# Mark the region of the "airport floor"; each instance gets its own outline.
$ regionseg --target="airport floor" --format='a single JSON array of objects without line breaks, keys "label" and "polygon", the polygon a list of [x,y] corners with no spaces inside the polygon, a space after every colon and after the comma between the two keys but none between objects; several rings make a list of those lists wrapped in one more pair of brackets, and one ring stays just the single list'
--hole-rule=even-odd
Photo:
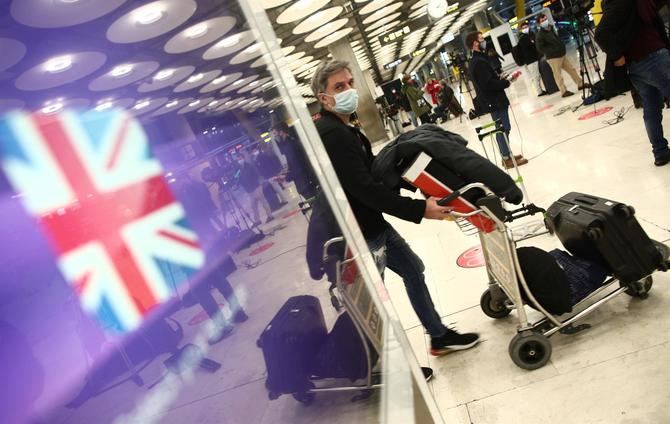
[{"label": "airport floor", "polygon": [[[670,274],[656,273],[649,299],[641,300],[621,295],[580,321],[591,324],[592,328],[574,335],[557,334],[551,337],[553,352],[550,362],[544,368],[529,372],[514,366],[508,354],[508,345],[516,330],[515,312],[504,320],[491,320],[480,310],[479,299],[487,284],[485,268],[460,268],[456,262],[458,255],[479,244],[477,236],[466,236],[451,222],[424,222],[420,226],[392,218],[388,218],[426,263],[427,282],[443,321],[462,331],[475,331],[481,333],[482,343],[473,349],[436,358],[428,355],[429,341],[412,310],[400,279],[391,273],[387,276],[386,285],[420,364],[434,368],[437,377],[430,383],[430,388],[447,423],[503,424],[512,423],[670,423],[670,373],[667,366],[670,356]],[[532,202],[546,208],[555,200],[571,191],[588,193],[634,205],[640,223],[652,238],[661,241],[670,240],[670,216],[667,212],[670,201],[670,166],[655,167],[643,124],[642,111],[633,108],[630,95],[622,96],[587,107],[561,113],[565,106],[580,104],[579,95],[563,99],[559,94],[536,98],[523,76],[508,90],[513,112],[511,142],[514,153],[523,153],[530,163],[520,168]],[[444,127],[465,137],[470,147],[482,152],[474,128],[489,121],[484,117],[473,121],[455,119],[444,123]],[[555,237],[545,235],[525,243],[549,250],[561,246]],[[604,108],[613,109],[593,119],[579,120],[581,115]],[[615,125],[605,124],[621,109],[627,111],[623,121]],[[670,110],[666,110],[664,122],[667,133],[670,128]]]}]

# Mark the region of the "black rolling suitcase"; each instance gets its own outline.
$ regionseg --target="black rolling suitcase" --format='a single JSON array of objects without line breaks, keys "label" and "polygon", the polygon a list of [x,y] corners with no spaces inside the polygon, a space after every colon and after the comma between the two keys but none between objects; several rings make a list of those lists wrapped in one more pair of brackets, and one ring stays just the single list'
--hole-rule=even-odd
[{"label": "black rolling suitcase", "polygon": [[327,332],[322,309],[317,297],[306,295],[290,297],[277,313],[262,333],[258,341],[258,346],[262,349],[267,369],[266,387],[268,390],[270,399],[276,399],[279,395],[306,392],[311,386],[309,379],[312,373],[316,356],[327,338]]},{"label": "black rolling suitcase", "polygon": [[590,195],[574,192],[565,195],[549,207],[546,216],[548,228],[555,233],[569,252],[576,256],[602,264],[616,277],[625,283],[637,281],[649,275],[662,266],[664,259],[656,246],[641,227],[634,216],[634,209],[624,204]]},{"label": "black rolling suitcase", "polygon": [[537,65],[540,73],[541,78],[547,94],[552,94],[560,91],[555,80],[551,67],[546,60],[542,58],[539,60]]}]

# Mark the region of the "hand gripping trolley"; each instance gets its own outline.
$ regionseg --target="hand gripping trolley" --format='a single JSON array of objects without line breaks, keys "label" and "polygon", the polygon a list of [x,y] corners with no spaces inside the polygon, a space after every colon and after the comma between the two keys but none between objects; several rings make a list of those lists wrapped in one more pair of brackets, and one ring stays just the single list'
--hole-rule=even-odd
[{"label": "hand gripping trolley", "polygon": [[[613,298],[623,293],[644,299],[652,284],[652,275],[646,275],[638,280],[625,282],[615,277],[608,278],[600,287],[573,307],[580,312],[560,316],[555,316],[542,307],[530,290],[522,272],[516,249],[518,243],[549,233],[545,219],[514,226],[512,224],[522,218],[547,213],[544,209],[531,204],[512,210],[506,210],[500,198],[482,183],[473,183],[454,191],[439,182],[424,170],[418,176],[405,174],[405,179],[428,195],[442,198],[437,204],[453,207],[451,215],[465,234],[479,234],[489,280],[488,287],[481,296],[480,305],[485,314],[491,318],[500,319],[506,317],[516,309],[518,322],[517,333],[509,343],[509,354],[513,362],[522,369],[533,370],[542,367],[549,361],[552,351],[549,337],[556,333],[573,334],[588,328],[588,324],[573,326],[575,322],[589,314]],[[665,272],[668,268],[668,252],[664,245],[654,242],[662,258],[656,268]],[[524,306],[524,293],[529,304],[543,315],[537,322],[530,322]],[[474,205],[461,196],[472,189],[482,190],[484,194]],[[602,296],[600,296],[618,283],[618,288]],[[627,213],[633,215],[632,207]],[[416,161],[421,160],[422,152]]]}]

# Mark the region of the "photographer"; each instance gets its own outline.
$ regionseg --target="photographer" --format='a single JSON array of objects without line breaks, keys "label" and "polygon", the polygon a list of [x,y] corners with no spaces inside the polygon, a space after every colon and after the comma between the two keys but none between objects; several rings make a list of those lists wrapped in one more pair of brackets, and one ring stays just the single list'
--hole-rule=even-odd
[{"label": "photographer", "polygon": [[662,117],[663,97],[670,98],[670,42],[658,10],[668,1],[650,0],[604,0],[602,4],[603,15],[595,33],[596,41],[616,67],[627,67],[630,80],[642,99],[646,131],[651,144],[656,166],[662,166],[670,162],[670,152],[667,139],[663,135]]}]

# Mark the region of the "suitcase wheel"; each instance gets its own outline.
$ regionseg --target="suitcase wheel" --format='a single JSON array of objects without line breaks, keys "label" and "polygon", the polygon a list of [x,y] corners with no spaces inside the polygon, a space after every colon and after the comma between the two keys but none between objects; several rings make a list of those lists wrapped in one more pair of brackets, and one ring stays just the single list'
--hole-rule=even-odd
[{"label": "suitcase wheel", "polygon": [[591,228],[587,230],[586,234],[588,238],[594,241],[601,239],[603,235],[603,230],[598,227],[594,227],[596,228]]},{"label": "suitcase wheel", "polygon": [[653,278],[650,276],[642,280],[627,284],[620,281],[620,286],[625,286],[629,287],[624,291],[627,295],[641,299],[646,299],[650,296],[648,294],[652,287],[653,283]]},{"label": "suitcase wheel", "polygon": [[260,338],[258,340],[257,338],[256,345],[258,348],[262,348],[262,342]]},{"label": "suitcase wheel", "polygon": [[628,219],[633,217],[635,214],[635,209],[631,206],[625,205],[621,205],[620,207],[615,210],[619,212],[620,212],[624,218]]},{"label": "suitcase wheel", "polygon": [[316,397],[316,394],[311,392],[304,392],[302,393],[297,393],[293,394],[294,399],[299,402],[305,406],[310,406],[314,401]]},{"label": "suitcase wheel", "polygon": [[269,400],[275,400],[279,398],[280,394],[276,392],[272,391],[268,392],[268,394]]},{"label": "suitcase wheel", "polygon": [[509,353],[512,360],[516,365],[523,369],[530,370],[534,370],[542,367],[548,362],[551,356],[552,350],[551,344],[548,338],[542,334],[535,332],[525,331],[516,335],[511,341],[509,347]]}]

